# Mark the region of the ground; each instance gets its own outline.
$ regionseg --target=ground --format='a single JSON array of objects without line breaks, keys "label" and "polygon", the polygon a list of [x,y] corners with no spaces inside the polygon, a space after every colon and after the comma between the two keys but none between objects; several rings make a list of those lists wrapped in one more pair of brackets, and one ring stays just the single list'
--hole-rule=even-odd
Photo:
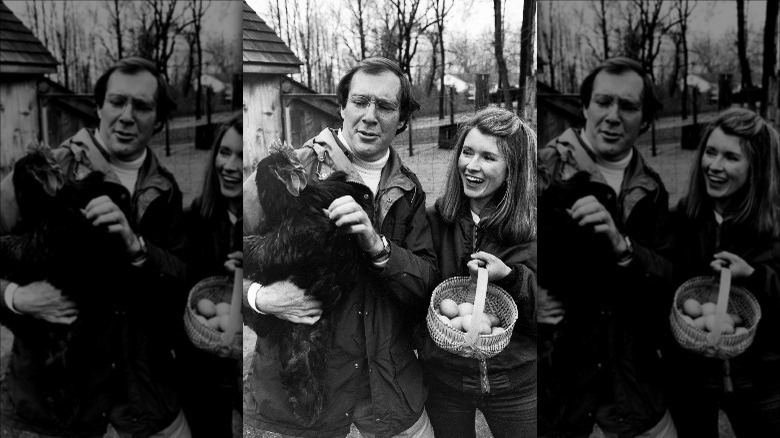
[{"label": "ground", "polygon": [[[427,204],[431,205],[441,195],[453,152],[449,150],[436,148],[439,121],[434,118],[422,118],[413,122],[413,156],[409,154],[409,136],[406,131],[397,137],[394,146],[408,166],[416,173],[427,195]],[[687,175],[694,151],[681,149],[679,141],[679,120],[670,118],[658,121],[656,133],[656,152],[653,156],[650,144],[651,134],[647,133],[640,138],[639,149],[650,165],[659,172],[670,194],[670,204],[674,205],[684,192],[687,182]],[[163,133],[154,138],[153,149],[166,167],[173,172],[184,195],[184,206],[188,205],[200,189],[205,161],[209,151],[194,149],[192,141],[193,119],[176,120],[172,123],[170,155],[166,154]],[[6,328],[0,326],[0,371],[5,369],[13,337]],[[244,374],[246,375],[254,346],[254,333],[244,328]],[[0,425],[0,438],[38,438],[35,434],[21,433]],[[479,414],[477,425],[479,438],[486,438],[491,436],[483,417]],[[245,429],[243,436],[249,438],[271,438],[279,435]],[[723,414],[721,420],[721,438],[734,437]],[[359,433],[353,428],[349,438],[359,437]],[[216,115],[214,120],[223,120],[227,115]],[[594,430],[593,438],[604,436]],[[115,438],[116,434],[110,433],[106,437]],[[702,116],[701,120],[706,120],[708,116]],[[463,115],[458,114],[455,121]]]}]

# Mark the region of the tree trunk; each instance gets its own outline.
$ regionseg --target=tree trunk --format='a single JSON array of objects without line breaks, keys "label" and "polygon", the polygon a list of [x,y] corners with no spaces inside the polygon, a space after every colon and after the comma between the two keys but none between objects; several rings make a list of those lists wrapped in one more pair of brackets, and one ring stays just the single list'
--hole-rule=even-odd
[{"label": "tree trunk", "polygon": [[755,110],[755,103],[752,98],[749,97],[752,86],[751,74],[750,67],[746,52],[747,40],[745,26],[744,0],[737,0],[738,28],[738,54],[741,70],[740,69],[742,78],[741,85],[743,96],[748,100],[748,104],[751,110]]},{"label": "tree trunk", "polygon": [[600,0],[601,12],[601,17],[600,24],[603,43],[604,55],[604,60],[609,59],[609,44],[607,28],[606,17],[606,13],[605,0]]},{"label": "tree trunk", "polygon": [[502,25],[501,4],[501,0],[494,0],[495,43],[495,53],[499,75],[499,82],[500,86],[503,90],[503,100],[507,109],[512,109],[511,95],[510,94],[507,68],[503,53],[503,38]]},{"label": "tree trunk", "polygon": [[536,27],[535,19],[536,11],[536,1],[524,0],[523,19],[521,26],[521,50],[520,63],[518,103],[517,113],[522,116],[527,116],[525,113],[526,104],[529,99],[531,90],[528,90],[533,80],[533,74],[534,42],[533,34]]},{"label": "tree trunk", "polygon": [[685,5],[684,14],[680,19],[681,27],[681,36],[683,60],[682,66],[683,74],[683,89],[682,104],[683,108],[682,115],[682,119],[686,121],[688,113],[687,109],[689,88],[687,83],[689,59],[688,57],[687,34],[687,20],[690,13],[689,6],[689,0],[679,0]]},{"label": "tree trunk", "polygon": [[768,1],[766,5],[766,18],[764,31],[763,52],[762,81],[761,115],[765,117],[768,115],[767,109],[769,101],[769,91],[770,77],[775,76],[776,43],[775,36],[778,17],[778,13],[779,5],[777,1]]}]

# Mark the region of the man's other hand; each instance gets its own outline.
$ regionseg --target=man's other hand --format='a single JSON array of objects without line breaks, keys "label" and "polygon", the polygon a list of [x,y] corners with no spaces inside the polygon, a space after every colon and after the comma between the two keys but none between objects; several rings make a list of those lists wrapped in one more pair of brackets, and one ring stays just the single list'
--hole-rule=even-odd
[{"label": "man's other hand", "polygon": [[621,254],[626,251],[626,245],[625,240],[615,224],[614,220],[608,210],[593,196],[590,195],[579,199],[574,203],[569,211],[572,218],[582,227],[591,227],[594,233],[603,234],[608,238],[613,250],[615,254]]},{"label": "man's other hand", "polygon": [[46,281],[36,281],[23,286],[20,285],[14,294],[13,301],[13,306],[18,312],[32,316],[46,321],[51,323],[62,324],[70,324],[75,321],[79,313],[75,302],[64,296],[61,291]]},{"label": "man's other hand", "polygon": [[311,325],[317,322],[320,318],[322,314],[321,303],[312,297],[305,294],[306,291],[298,287],[289,281],[283,280],[264,286],[258,291],[255,304],[258,310],[263,313],[276,316],[278,318],[295,323]]},{"label": "man's other hand", "polygon": [[355,234],[359,245],[362,251],[372,254],[379,252],[384,247],[380,237],[373,227],[371,220],[363,209],[352,197],[347,195],[336,199],[331,204],[326,212],[330,220],[345,233],[350,234]]},{"label": "man's other hand", "polygon": [[87,219],[92,221],[93,226],[99,227],[104,226],[109,233],[116,234],[120,236],[125,246],[126,251],[130,254],[137,254],[141,249],[141,244],[138,238],[130,226],[128,221],[125,215],[119,207],[106,195],[102,195],[91,200],[87,205],[83,211]]}]

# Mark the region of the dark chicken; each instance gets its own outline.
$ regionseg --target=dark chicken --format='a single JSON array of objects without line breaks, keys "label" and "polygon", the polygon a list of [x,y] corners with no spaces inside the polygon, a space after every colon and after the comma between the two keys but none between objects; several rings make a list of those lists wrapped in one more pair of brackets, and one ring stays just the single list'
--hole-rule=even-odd
[{"label": "dark chicken", "polygon": [[103,333],[115,313],[108,307],[115,298],[111,287],[123,274],[118,273],[129,265],[121,240],[103,230],[92,226],[81,211],[91,199],[106,194],[120,207],[127,204],[128,193],[118,184],[104,182],[102,174],[93,173],[76,182],[67,181],[47,148],[39,147],[31,151],[14,165],[13,182],[21,220],[11,233],[0,237],[0,277],[23,285],[36,281],[46,280],[75,302],[79,310],[78,318],[71,325],[53,324],[40,319],[17,316],[4,309],[0,313],[0,321],[11,329],[20,343],[15,342],[14,349],[35,346],[37,354],[45,354],[44,361],[27,364],[49,381],[44,383],[55,394],[45,402],[54,415],[63,419],[74,418],[74,413],[81,409],[79,394],[89,389],[79,377],[85,373],[69,365],[74,357],[88,357],[105,353],[95,350],[95,338]]},{"label": "dark chicken", "polygon": [[366,211],[371,211],[371,191],[363,185],[346,182],[346,173],[336,172],[323,181],[308,181],[302,167],[291,148],[282,148],[275,150],[258,164],[256,181],[260,204],[265,218],[258,234],[244,237],[245,268],[248,277],[257,283],[268,284],[281,280],[289,280],[322,303],[323,317],[312,326],[276,320],[269,334],[270,343],[278,346],[281,365],[281,379],[294,413],[304,425],[309,426],[317,420],[324,403],[324,384],[327,367],[329,341],[334,328],[329,320],[329,312],[353,286],[364,259],[352,236],[341,233],[323,212],[337,198],[350,194]]}]

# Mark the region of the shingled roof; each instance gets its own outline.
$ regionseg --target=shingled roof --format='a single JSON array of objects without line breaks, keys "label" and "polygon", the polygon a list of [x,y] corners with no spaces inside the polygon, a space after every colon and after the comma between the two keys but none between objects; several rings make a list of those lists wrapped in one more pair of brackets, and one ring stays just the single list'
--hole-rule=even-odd
[{"label": "shingled roof", "polygon": [[0,73],[29,74],[35,74],[56,73],[58,62],[33,34],[13,13],[4,3],[0,0]]},{"label": "shingled roof", "polygon": [[243,73],[257,73],[276,74],[299,73],[299,66],[303,64],[284,42],[255,12],[247,3],[243,1]]}]

